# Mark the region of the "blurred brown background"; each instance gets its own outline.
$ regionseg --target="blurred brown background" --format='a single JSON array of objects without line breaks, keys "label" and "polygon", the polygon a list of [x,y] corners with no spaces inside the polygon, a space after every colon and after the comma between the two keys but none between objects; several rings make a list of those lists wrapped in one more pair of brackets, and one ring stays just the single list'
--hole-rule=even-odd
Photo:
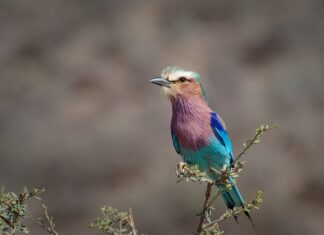
[{"label": "blurred brown background", "polygon": [[[0,184],[12,191],[19,191],[24,185],[48,188],[44,198],[54,217],[59,231],[75,234],[97,234],[86,227],[99,213],[99,208],[105,203],[121,209],[133,208],[138,229],[149,234],[192,234],[198,222],[195,215],[200,209],[205,186],[190,184],[171,184],[176,178],[174,170],[179,158],[173,149],[169,132],[170,106],[157,87],[150,84],[149,79],[159,74],[165,65],[178,65],[201,73],[212,106],[226,121],[235,151],[239,153],[243,141],[254,134],[254,129],[261,124],[276,123],[281,127],[264,137],[262,142],[249,152],[247,166],[240,177],[239,186],[246,199],[251,200],[259,188],[264,191],[264,204],[261,210],[252,213],[256,226],[254,230],[247,219],[242,217],[238,226],[233,219],[221,224],[227,234],[323,234],[324,208],[323,134],[324,124],[324,2],[320,0],[276,1],[257,0],[239,1],[219,0],[215,1],[197,0],[176,1],[172,0],[156,1],[48,0],[0,0]],[[45,234],[38,227],[31,227],[31,234]],[[223,201],[218,201],[219,214],[224,210]],[[36,214],[41,210],[33,207]]]}]

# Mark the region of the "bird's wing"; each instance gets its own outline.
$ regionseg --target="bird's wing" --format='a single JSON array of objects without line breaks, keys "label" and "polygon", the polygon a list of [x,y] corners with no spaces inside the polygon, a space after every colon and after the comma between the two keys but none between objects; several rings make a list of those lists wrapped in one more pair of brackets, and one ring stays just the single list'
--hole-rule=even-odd
[{"label": "bird's wing", "polygon": [[180,145],[176,136],[175,133],[171,132],[172,140],[173,144],[175,149],[178,154],[181,154],[181,150]]},{"label": "bird's wing", "polygon": [[233,153],[230,139],[226,130],[226,128],[225,124],[223,120],[217,113],[213,112],[211,114],[210,124],[213,131],[216,137],[224,147],[225,147],[231,158],[231,163],[232,165],[233,157]]}]

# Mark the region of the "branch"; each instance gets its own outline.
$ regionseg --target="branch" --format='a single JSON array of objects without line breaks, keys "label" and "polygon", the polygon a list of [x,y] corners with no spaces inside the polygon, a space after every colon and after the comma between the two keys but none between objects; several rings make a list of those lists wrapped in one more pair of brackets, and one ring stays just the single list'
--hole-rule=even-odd
[{"label": "branch", "polygon": [[18,195],[12,192],[5,192],[3,186],[0,192],[0,234],[15,234],[16,231],[24,233],[29,233],[28,229],[24,223],[24,218],[27,217],[28,207],[28,201],[31,199],[39,199],[39,195],[46,191],[43,189],[36,189],[36,188],[31,191],[28,190],[27,187],[24,187],[21,193]]},{"label": "branch", "polygon": [[13,229],[14,229],[14,225],[12,224],[10,220],[7,219],[1,215],[0,214],[0,219],[1,219],[9,226]]},{"label": "branch", "polygon": [[179,162],[176,168],[176,174],[179,179],[176,181],[174,182],[177,183],[181,182],[184,180],[187,182],[191,181],[194,182],[198,182],[202,183],[205,182],[213,184],[215,182],[209,178],[208,177],[206,172],[202,172],[197,165],[191,166],[190,167],[187,163],[181,162]]},{"label": "branch", "polygon": [[229,209],[221,216],[219,218],[208,223],[203,225],[203,229],[214,226],[216,224],[229,218],[233,216],[238,216],[246,212],[249,212],[254,209],[259,209],[261,204],[262,204],[262,200],[261,197],[262,193],[261,191],[257,191],[255,199],[251,202],[249,202],[245,203],[243,207],[236,207],[233,209]]},{"label": "branch", "polygon": [[260,142],[260,138],[264,133],[277,127],[276,123],[271,125],[262,125],[258,128],[256,130],[255,134],[253,138],[246,141],[243,145],[243,150],[241,151],[237,157],[233,162],[231,166],[232,168],[236,162],[245,154],[246,154],[247,150],[255,144],[257,144]]},{"label": "branch", "polygon": [[[58,235],[58,233],[55,229],[55,225],[53,221],[53,217],[48,214],[48,209],[46,205],[44,204],[42,204],[43,210],[44,208],[45,219],[42,217],[36,219],[32,217],[30,217],[33,221],[39,225],[46,231],[50,234],[54,235]],[[46,219],[46,223],[45,222]],[[47,223],[47,225],[45,224]]]},{"label": "branch", "polygon": [[207,186],[205,194],[205,199],[203,204],[203,208],[201,213],[199,222],[197,230],[197,234],[199,235],[202,231],[203,224],[205,220],[206,216],[206,212],[209,207],[208,208],[209,203],[208,202],[210,197],[211,191],[213,184],[211,183],[207,183]]},{"label": "branch", "polygon": [[128,211],[130,212],[123,212],[109,206],[106,206],[101,209],[102,215],[102,217],[100,217],[94,220],[89,226],[90,228],[94,228],[107,234],[112,235],[137,235],[137,231],[135,225],[133,215],[131,210]]},{"label": "branch", "polygon": [[221,191],[218,191],[216,195],[212,198],[212,201],[211,199],[207,206],[207,208],[211,208],[213,204],[218,197],[220,195]]},{"label": "branch", "polygon": [[132,235],[137,235],[137,231],[135,225],[133,214],[131,209],[129,209],[128,220],[128,222],[132,232]]},{"label": "branch", "polygon": [[226,214],[224,214],[217,219],[209,223],[203,225],[203,229],[205,229],[209,227],[214,226],[216,224],[217,224],[222,221],[227,219],[228,218],[224,215]]}]

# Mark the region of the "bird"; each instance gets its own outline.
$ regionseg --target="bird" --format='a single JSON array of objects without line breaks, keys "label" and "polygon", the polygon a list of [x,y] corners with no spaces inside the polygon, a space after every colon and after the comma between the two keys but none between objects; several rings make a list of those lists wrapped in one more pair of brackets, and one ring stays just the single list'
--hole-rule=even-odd
[{"label": "bird", "polygon": [[[169,99],[172,107],[171,130],[171,136],[174,148],[177,154],[181,156],[183,161],[191,166],[197,165],[200,171],[208,172],[209,177],[216,181],[219,175],[210,171],[211,168],[218,170],[224,169],[224,166],[228,168],[232,166],[234,160],[231,142],[225,123],[219,114],[211,109],[208,100],[206,92],[202,83],[200,74],[193,71],[188,71],[176,66],[168,66],[162,70],[161,75],[150,80],[151,83],[161,86],[164,93]],[[236,185],[232,185],[231,189],[226,189],[224,185],[216,184],[220,191],[227,208],[232,209],[236,207],[244,207],[244,200]],[[250,214],[246,211],[245,213],[253,225]],[[231,176],[228,181],[233,182]],[[236,222],[238,222],[236,215],[235,218]]]}]

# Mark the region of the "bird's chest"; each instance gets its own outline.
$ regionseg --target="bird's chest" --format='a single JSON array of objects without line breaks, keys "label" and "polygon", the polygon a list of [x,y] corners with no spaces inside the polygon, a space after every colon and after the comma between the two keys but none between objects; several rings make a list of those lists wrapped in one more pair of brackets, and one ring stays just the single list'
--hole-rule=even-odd
[{"label": "bird's chest", "polygon": [[207,146],[211,136],[212,136],[212,130],[209,123],[209,119],[203,117],[198,120],[188,117],[186,118],[176,119],[172,120],[171,127],[172,131],[176,136],[178,140],[181,147],[186,149],[195,151]]}]

